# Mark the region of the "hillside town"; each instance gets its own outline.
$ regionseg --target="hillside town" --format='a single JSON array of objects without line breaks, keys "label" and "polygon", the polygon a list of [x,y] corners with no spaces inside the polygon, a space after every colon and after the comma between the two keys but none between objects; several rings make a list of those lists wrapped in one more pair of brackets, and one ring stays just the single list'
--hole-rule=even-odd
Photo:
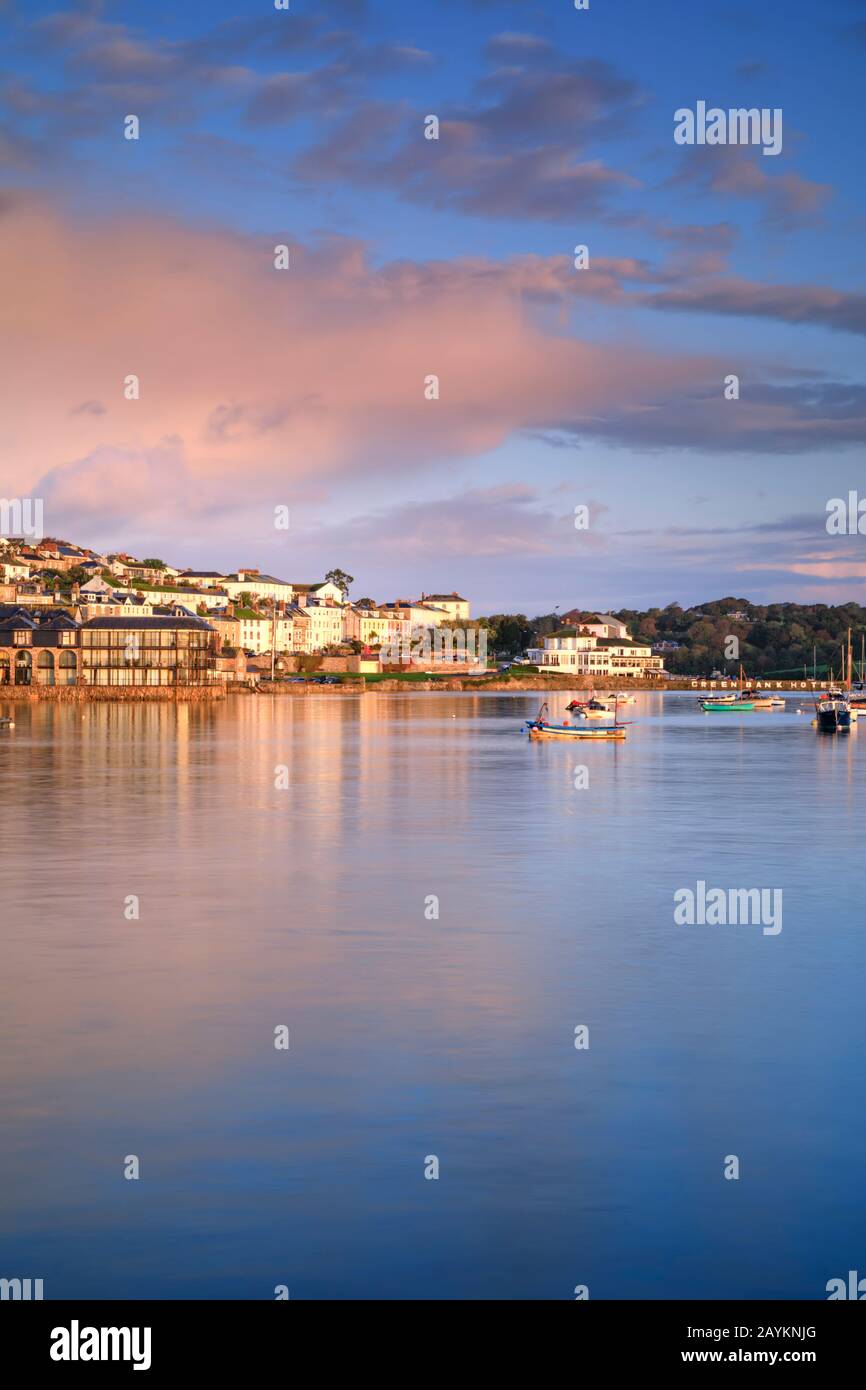
[{"label": "hillside town", "polygon": [[[497,653],[488,653],[485,620],[473,620],[469,601],[454,590],[381,601],[348,598],[352,577],[337,569],[312,582],[289,581],[248,567],[228,573],[180,568],[154,558],[139,559],[126,553],[99,553],[66,540],[0,537],[0,686],[170,686],[304,678],[337,679],[337,673],[364,675],[418,671],[460,674],[485,673]],[[662,675],[664,662],[648,645],[633,640],[624,624],[608,613],[549,634],[519,658],[543,672],[589,674],[601,677]]]}]

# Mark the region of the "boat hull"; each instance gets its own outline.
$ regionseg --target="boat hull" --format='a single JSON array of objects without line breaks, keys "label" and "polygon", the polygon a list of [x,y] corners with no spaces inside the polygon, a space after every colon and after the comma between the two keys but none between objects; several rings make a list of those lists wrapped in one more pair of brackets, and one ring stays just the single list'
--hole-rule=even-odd
[{"label": "boat hull", "polygon": [[849,730],[851,725],[851,712],[847,710],[839,710],[835,709],[825,710],[818,709],[817,714],[817,727],[820,732],[833,733]]},{"label": "boat hull", "polygon": [[744,701],[714,702],[710,701],[702,701],[702,708],[704,712],[743,712],[752,711],[755,707],[754,702]]},{"label": "boat hull", "polygon": [[568,725],[541,725],[527,720],[525,727],[531,740],[566,740],[623,741],[626,736],[626,728],[616,726],[589,728],[578,728]]}]

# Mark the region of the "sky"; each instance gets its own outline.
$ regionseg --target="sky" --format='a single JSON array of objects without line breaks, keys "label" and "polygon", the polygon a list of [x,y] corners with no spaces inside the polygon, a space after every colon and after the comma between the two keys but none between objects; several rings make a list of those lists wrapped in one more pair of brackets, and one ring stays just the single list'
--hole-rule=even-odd
[{"label": "sky", "polygon": [[[479,613],[683,605],[728,595],[759,601],[866,602],[866,536],[827,534],[827,502],[865,489],[863,81],[866,76],[866,0],[767,0],[738,4],[595,0],[578,12],[572,0],[294,0],[282,11],[270,0],[0,1],[0,496],[42,499],[46,534],[198,568],[252,567],[307,583],[337,565],[355,576],[352,594],[383,600],[457,589]],[[675,143],[675,111],[698,104],[782,111],[783,148]],[[725,380],[734,375],[740,398],[725,399]],[[576,246],[588,247],[588,266],[575,268]]]}]

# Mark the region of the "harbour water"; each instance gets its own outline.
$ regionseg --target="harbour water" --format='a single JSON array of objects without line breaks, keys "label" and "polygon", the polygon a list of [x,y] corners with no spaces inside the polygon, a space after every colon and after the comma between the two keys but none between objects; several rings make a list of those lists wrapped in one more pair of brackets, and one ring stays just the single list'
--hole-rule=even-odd
[{"label": "harbour water", "polygon": [[[572,1298],[579,1284],[594,1298],[825,1298],[826,1281],[866,1267],[866,1212],[857,1195],[866,1171],[863,848],[866,723],[846,736],[820,737],[811,727],[812,703],[790,695],[785,712],[703,715],[693,694],[640,695],[624,744],[528,744],[519,726],[538,709],[539,695],[417,694],[234,698],[222,705],[3,706],[17,727],[0,735],[0,1080],[4,1131],[0,1167],[0,1276],[42,1278],[49,1298],[270,1298],[284,1284],[293,1298]],[[698,885],[782,890],[783,929],[770,936],[758,925],[677,925],[673,894]],[[739,1158],[739,1179],[724,1178],[730,1155]],[[288,1050],[273,1045],[279,1027],[289,1028]],[[550,698],[556,720],[570,696]],[[123,1177],[134,1154],[141,1176]]]}]

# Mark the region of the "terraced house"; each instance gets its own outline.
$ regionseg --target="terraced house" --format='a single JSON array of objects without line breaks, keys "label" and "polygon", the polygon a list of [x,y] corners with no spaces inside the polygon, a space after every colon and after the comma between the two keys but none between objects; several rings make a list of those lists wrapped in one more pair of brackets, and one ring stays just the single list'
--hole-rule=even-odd
[{"label": "terraced house", "polygon": [[78,626],[67,610],[54,608],[32,613],[17,605],[0,605],[0,685],[42,685],[47,686],[76,684],[79,672]]}]

